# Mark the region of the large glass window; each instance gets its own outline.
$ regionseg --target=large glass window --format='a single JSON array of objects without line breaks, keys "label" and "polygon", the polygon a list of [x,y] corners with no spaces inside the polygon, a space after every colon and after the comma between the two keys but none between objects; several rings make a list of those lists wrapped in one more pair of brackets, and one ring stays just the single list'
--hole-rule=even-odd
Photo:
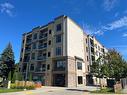
[{"label": "large glass window", "polygon": [[63,36],[59,35],[56,35],[56,43],[60,43],[62,39],[60,38]]},{"label": "large glass window", "polygon": [[78,84],[83,84],[83,80],[82,76],[78,76]]},{"label": "large glass window", "polygon": [[36,32],[33,36],[33,39],[36,40],[37,38],[37,34]]},{"label": "large glass window", "polygon": [[78,70],[82,70],[82,62],[77,62],[77,68]]},{"label": "large glass window", "polygon": [[46,64],[38,63],[37,62],[36,71],[39,72],[47,70],[46,69]]},{"label": "large glass window", "polygon": [[54,70],[65,70],[65,61],[61,60],[59,60],[55,62],[55,66]]},{"label": "large glass window", "polygon": [[34,64],[31,64],[30,67],[30,71],[34,71]]},{"label": "large glass window", "polygon": [[62,52],[61,47],[57,47],[56,50],[56,56],[61,55]]},{"label": "large glass window", "polygon": [[61,24],[57,24],[56,29],[56,31],[61,31]]},{"label": "large glass window", "polygon": [[32,48],[32,49],[36,49],[36,43],[33,43]]},{"label": "large glass window", "polygon": [[35,58],[35,53],[32,53],[31,58],[33,61]]}]

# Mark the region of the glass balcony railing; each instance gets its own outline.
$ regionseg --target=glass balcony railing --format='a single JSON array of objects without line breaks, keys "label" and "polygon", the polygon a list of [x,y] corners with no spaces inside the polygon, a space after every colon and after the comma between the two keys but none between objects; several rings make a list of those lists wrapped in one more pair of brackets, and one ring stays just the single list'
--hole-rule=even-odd
[{"label": "glass balcony railing", "polygon": [[43,49],[47,48],[47,45],[40,45],[39,44],[38,49]]},{"label": "glass balcony railing", "polygon": [[46,60],[46,56],[39,56],[41,57],[37,57],[37,60],[45,61]]},{"label": "glass balcony railing", "polygon": [[47,38],[47,34],[41,34],[39,37],[39,39],[43,39]]},{"label": "glass balcony railing", "polygon": [[26,43],[28,44],[32,42],[32,40],[27,40]]},{"label": "glass balcony railing", "polygon": [[26,49],[25,52],[30,52],[32,50],[30,49]]}]

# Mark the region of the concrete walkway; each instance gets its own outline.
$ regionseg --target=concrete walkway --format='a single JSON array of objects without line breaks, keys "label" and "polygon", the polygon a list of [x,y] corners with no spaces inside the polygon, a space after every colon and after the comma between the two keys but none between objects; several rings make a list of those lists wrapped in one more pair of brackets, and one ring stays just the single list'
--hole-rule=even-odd
[{"label": "concrete walkway", "polygon": [[122,90],[122,94],[123,93],[127,95],[127,86],[126,88]]}]

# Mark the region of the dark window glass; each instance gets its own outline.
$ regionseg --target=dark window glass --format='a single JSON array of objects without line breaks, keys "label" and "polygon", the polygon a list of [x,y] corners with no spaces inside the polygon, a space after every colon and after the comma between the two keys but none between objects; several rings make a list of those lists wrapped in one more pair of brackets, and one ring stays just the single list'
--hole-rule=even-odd
[{"label": "dark window glass", "polygon": [[77,62],[77,66],[78,70],[82,70],[82,63],[81,62]]},{"label": "dark window glass", "polygon": [[61,35],[56,35],[56,43],[62,42],[61,41]]},{"label": "dark window glass", "polygon": [[65,70],[65,61],[59,60],[55,62],[55,65],[54,70]]},{"label": "dark window glass", "polygon": [[51,55],[50,51],[49,53],[48,51],[48,57],[52,56]]},{"label": "dark window glass", "polygon": [[61,47],[57,47],[56,50],[56,55],[61,55],[62,51],[61,52]]},{"label": "dark window glass", "polygon": [[88,52],[88,47],[86,47],[86,52]]},{"label": "dark window glass", "polygon": [[35,53],[32,53],[31,59],[34,60],[35,58]]},{"label": "dark window glass", "polygon": [[61,24],[57,24],[56,29],[56,31],[61,31]]},{"label": "dark window glass", "polygon": [[37,34],[36,32],[33,36],[34,41],[36,38],[37,40]]},{"label": "dark window glass", "polygon": [[78,84],[83,84],[83,80],[82,76],[78,76]]},{"label": "dark window glass", "polygon": [[30,69],[30,71],[34,71],[34,64],[31,64]]},{"label": "dark window glass", "polygon": [[86,45],[87,43],[87,38],[86,40]]},{"label": "dark window glass", "polygon": [[89,61],[88,55],[87,57],[87,61]]},{"label": "dark window glass", "polygon": [[47,68],[48,71],[50,69],[50,65],[48,63]]},{"label": "dark window glass", "polygon": [[48,44],[51,45],[51,40],[49,40]]},{"label": "dark window glass", "polygon": [[49,34],[51,34],[52,30],[49,30]]},{"label": "dark window glass", "polygon": [[32,49],[36,49],[36,43],[33,43],[32,48]]}]

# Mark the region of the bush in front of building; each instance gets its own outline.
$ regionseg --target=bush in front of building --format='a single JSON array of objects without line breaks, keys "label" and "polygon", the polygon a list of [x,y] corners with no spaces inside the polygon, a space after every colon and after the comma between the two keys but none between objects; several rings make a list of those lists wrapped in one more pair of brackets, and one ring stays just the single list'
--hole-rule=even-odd
[{"label": "bush in front of building", "polygon": [[35,89],[35,85],[34,82],[28,81],[24,82],[26,81],[16,81],[16,82],[11,84],[11,89],[25,89],[30,90]]}]

